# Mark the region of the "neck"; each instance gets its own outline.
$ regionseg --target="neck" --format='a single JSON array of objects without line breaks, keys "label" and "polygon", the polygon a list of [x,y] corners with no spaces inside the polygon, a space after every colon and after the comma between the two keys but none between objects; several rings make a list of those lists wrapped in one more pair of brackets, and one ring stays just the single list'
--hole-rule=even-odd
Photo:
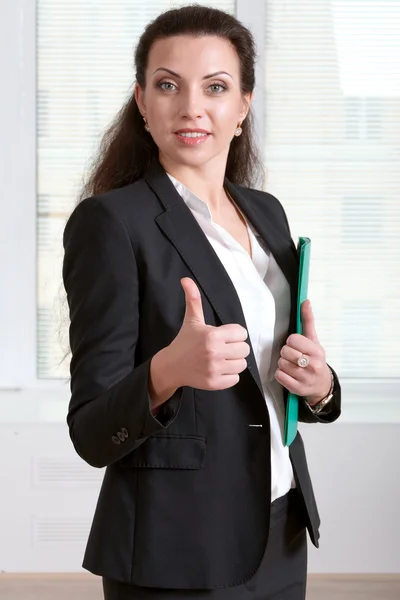
[{"label": "neck", "polygon": [[224,182],[226,163],[221,167],[220,165],[207,163],[203,165],[197,166],[182,164],[178,164],[171,161],[166,157],[160,156],[160,162],[167,173],[171,175],[183,184],[199,198],[207,203],[213,215],[217,215],[221,213],[226,205],[230,200],[228,194],[224,188]]}]

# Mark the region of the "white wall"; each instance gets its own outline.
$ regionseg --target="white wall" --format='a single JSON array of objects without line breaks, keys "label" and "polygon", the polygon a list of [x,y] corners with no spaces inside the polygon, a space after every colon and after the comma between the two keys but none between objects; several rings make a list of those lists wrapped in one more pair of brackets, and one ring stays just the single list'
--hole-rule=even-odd
[{"label": "white wall", "polygon": [[400,573],[400,514],[400,424],[360,423],[339,422],[327,426],[313,425],[302,426],[310,471],[312,475],[322,520],[320,546],[318,550],[310,545],[310,572],[321,573]]},{"label": "white wall", "polygon": [[[69,393],[65,389],[63,401],[55,398],[50,392],[40,400],[14,392],[0,392],[0,471],[2,483],[0,521],[0,572],[65,572],[81,570],[81,561],[103,471],[89,467],[75,454],[65,424],[65,402]],[[400,573],[400,553],[398,548],[400,536],[399,514],[400,500],[399,466],[400,446],[400,423],[353,423],[354,409],[344,407],[343,417],[337,423],[329,425],[301,425],[322,520],[319,551],[310,544],[309,569],[311,573]],[[369,410],[364,416],[374,418]]]}]

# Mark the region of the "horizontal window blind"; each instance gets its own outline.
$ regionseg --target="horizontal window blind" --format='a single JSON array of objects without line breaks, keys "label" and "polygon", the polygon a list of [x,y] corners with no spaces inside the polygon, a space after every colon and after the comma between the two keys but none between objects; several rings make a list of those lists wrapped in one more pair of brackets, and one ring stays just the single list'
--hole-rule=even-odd
[{"label": "horizontal window blind", "polygon": [[[188,2],[121,0],[111,2],[107,0],[37,0],[37,249],[38,268],[37,323],[37,378],[49,379],[69,377],[69,358],[59,364],[68,347],[67,310],[64,300],[61,275],[62,257],[62,233],[67,218],[75,204],[90,160],[98,145],[103,132],[121,107],[132,90],[134,80],[133,53],[139,37],[147,23],[165,10],[182,5]],[[233,0],[214,0],[212,6],[234,14],[235,5]]]},{"label": "horizontal window blind", "polygon": [[265,99],[264,163],[266,167],[265,189],[278,197],[286,209],[295,242],[299,236],[309,236],[312,241],[309,295],[314,309],[317,333],[327,352],[327,357],[342,378],[400,378],[400,365],[397,354],[397,342],[400,338],[400,52],[400,3],[396,0],[266,0],[264,68],[265,72]]},{"label": "horizontal window blind", "polygon": [[[267,176],[265,188],[282,200],[291,224],[293,238],[306,234],[313,240],[310,290],[319,338],[327,350],[327,357],[342,377],[399,378],[394,341],[399,338],[400,220],[397,205],[400,189],[399,159],[400,155],[400,6],[398,0],[304,0],[266,0],[265,47],[260,59],[265,76],[264,160]],[[131,0],[86,2],[53,0],[37,0],[37,235],[38,247],[37,348],[39,378],[63,378],[68,376],[68,360],[58,365],[67,343],[64,309],[59,302],[63,294],[61,278],[62,245],[61,238],[66,219],[75,204],[83,175],[104,131],[133,87],[133,51],[143,27],[163,10],[184,3],[162,1],[147,3]],[[234,2],[223,0],[212,5],[234,13]]]}]

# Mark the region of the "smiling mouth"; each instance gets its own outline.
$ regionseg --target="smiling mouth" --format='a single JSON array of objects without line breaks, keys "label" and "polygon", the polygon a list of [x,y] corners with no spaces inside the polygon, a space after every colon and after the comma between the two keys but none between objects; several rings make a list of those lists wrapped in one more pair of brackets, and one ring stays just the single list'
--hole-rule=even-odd
[{"label": "smiling mouth", "polygon": [[204,137],[210,135],[209,133],[205,132],[184,132],[178,131],[180,132],[175,132],[176,134],[177,135],[188,138],[195,138]]},{"label": "smiling mouth", "polygon": [[174,132],[174,135],[179,143],[188,147],[196,147],[201,145],[207,141],[211,134],[206,132],[188,132],[182,131],[180,132]]}]

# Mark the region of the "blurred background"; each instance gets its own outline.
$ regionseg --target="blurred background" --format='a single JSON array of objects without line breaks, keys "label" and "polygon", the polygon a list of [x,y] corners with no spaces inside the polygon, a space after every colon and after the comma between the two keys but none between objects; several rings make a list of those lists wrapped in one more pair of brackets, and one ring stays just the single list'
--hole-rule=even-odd
[{"label": "blurred background", "polygon": [[[322,520],[320,550],[310,547],[310,573],[320,576],[359,574],[365,582],[373,573],[377,599],[400,598],[400,594],[385,597],[384,585],[400,575],[399,525],[400,487],[400,362],[397,350],[400,334],[400,0],[222,0],[202,3],[233,13],[252,30],[258,46],[257,81],[254,102],[258,140],[267,174],[262,188],[278,197],[287,211],[293,238],[309,236],[313,241],[309,292],[319,338],[342,383],[343,416],[330,427],[301,425]],[[65,423],[69,392],[69,359],[62,360],[68,349],[68,319],[61,277],[63,227],[76,201],[102,133],[124,103],[134,86],[133,51],[143,28],[163,10],[188,3],[157,0],[0,0],[0,199],[0,467],[2,487],[0,519],[0,573],[80,573],[83,552],[104,470],[91,469],[74,452]]]}]

